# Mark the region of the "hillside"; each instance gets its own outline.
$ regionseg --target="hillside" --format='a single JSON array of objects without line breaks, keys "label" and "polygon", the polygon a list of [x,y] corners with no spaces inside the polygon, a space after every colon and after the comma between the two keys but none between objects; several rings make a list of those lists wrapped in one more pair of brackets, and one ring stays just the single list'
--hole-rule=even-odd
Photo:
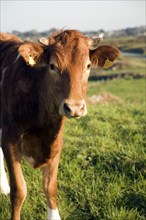
[{"label": "hillside", "polygon": [[[64,140],[58,176],[58,193],[57,195],[58,207],[62,220],[146,220],[146,177],[145,130],[146,126],[145,113],[145,79],[136,76],[145,75],[145,60],[143,56],[139,57],[128,57],[121,55],[115,63],[113,67],[108,70],[103,70],[95,68],[90,76],[101,76],[118,74],[129,73],[123,78],[119,77],[115,80],[103,80],[97,81],[90,78],[88,86],[87,95],[88,115],[80,119],[67,120],[64,132]],[[22,167],[25,179],[27,183],[27,197],[22,208],[21,220],[45,220],[47,211],[46,206],[46,200],[42,188],[42,170],[38,169],[35,170],[30,167],[26,161],[22,160]],[[128,31],[119,31],[120,36],[105,34],[105,38],[104,42],[119,47],[123,52],[133,48],[139,48],[143,49],[145,46],[144,32],[139,29],[135,30]],[[0,197],[0,220],[10,220],[10,198],[2,195]],[[47,32],[40,33],[33,31],[22,33],[13,31],[14,34],[24,39],[31,39],[36,40],[41,36],[48,36],[57,29],[52,29]],[[92,36],[100,32],[92,32]],[[140,55],[146,52],[139,51]]]}]

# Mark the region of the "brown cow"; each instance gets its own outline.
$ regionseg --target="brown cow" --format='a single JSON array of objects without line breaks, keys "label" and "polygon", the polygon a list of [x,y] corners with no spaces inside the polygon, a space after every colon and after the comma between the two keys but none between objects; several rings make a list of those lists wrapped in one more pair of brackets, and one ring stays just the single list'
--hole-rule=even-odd
[{"label": "brown cow", "polygon": [[1,34],[0,46],[1,58],[1,76],[2,80],[1,97],[2,110],[1,114],[2,124],[2,148],[7,164],[10,180],[10,194],[12,211],[11,220],[19,220],[21,207],[26,196],[27,191],[21,168],[21,159],[23,155],[34,168],[42,167],[43,173],[43,187],[47,199],[48,215],[48,219],[55,220],[60,218],[56,204],[57,178],[58,168],[62,146],[62,137],[65,118],[81,117],[86,115],[87,111],[85,100],[86,89],[91,65],[96,64],[101,67],[107,67],[112,65],[112,63],[117,57],[119,53],[118,49],[109,46],[103,45],[91,50],[91,40],[77,31],[73,30],[64,30],[47,39],[40,39],[40,44],[32,42],[23,42],[17,38],[9,36],[5,41],[5,36]]}]

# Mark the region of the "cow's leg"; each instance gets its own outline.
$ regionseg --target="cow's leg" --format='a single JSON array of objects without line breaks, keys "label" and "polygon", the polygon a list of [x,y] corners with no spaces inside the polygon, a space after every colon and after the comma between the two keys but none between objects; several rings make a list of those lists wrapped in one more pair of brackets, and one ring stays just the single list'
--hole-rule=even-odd
[{"label": "cow's leg", "polygon": [[10,193],[10,189],[6,174],[4,166],[4,161],[2,149],[0,146],[0,192],[6,195]]},{"label": "cow's leg", "polygon": [[48,209],[48,220],[60,220],[60,216],[58,211],[56,203],[57,185],[57,178],[58,168],[60,157],[60,153],[59,153],[51,160],[50,160],[49,164],[43,168],[43,185],[45,194],[47,199]]},{"label": "cow's leg", "polygon": [[21,207],[26,196],[27,191],[26,186],[26,184],[22,173],[20,161],[21,161],[21,156],[16,146],[12,144],[5,144],[3,143],[4,148],[3,149],[8,168],[10,180],[10,195],[12,211],[11,219],[14,220],[20,220],[20,215]]}]

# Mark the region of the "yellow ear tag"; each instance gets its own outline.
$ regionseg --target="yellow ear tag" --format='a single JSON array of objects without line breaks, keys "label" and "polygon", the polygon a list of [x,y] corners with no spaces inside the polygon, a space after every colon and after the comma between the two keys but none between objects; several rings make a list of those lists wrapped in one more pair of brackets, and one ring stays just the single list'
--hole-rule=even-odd
[{"label": "yellow ear tag", "polygon": [[29,63],[28,61],[29,65],[31,65],[32,66],[36,64],[36,63],[32,57],[30,55],[29,57]]},{"label": "yellow ear tag", "polygon": [[110,68],[113,64],[113,62],[112,62],[107,58],[105,61],[103,68],[106,69]]}]

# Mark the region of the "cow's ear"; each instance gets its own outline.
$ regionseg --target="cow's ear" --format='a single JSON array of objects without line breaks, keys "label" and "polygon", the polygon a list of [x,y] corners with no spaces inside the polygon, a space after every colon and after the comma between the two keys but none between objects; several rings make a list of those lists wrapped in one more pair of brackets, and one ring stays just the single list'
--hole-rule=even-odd
[{"label": "cow's ear", "polygon": [[120,53],[118,49],[107,45],[104,45],[100,46],[94,50],[90,50],[90,59],[93,65],[97,65],[102,68],[107,69],[113,65],[113,61],[118,57],[119,53]]},{"label": "cow's ear", "polygon": [[37,64],[39,64],[40,60],[40,57],[43,52],[43,48],[39,45],[35,43],[31,42],[27,42],[27,43],[22,44],[18,49],[19,52],[24,59],[27,64],[31,66],[33,66]]}]

